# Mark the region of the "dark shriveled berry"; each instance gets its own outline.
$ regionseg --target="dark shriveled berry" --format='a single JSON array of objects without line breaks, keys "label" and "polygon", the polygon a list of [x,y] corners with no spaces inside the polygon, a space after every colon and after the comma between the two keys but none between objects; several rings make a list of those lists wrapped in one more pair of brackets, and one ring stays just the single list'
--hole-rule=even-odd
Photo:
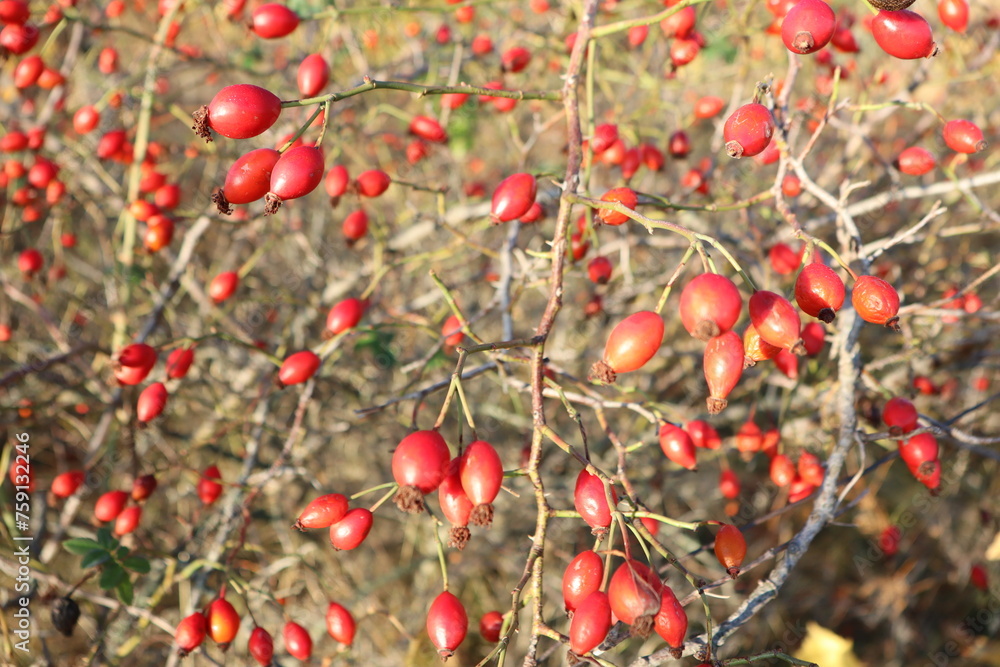
[{"label": "dark shriveled berry", "polygon": [[51,612],[51,616],[53,625],[61,634],[68,637],[72,635],[81,614],[78,604],[69,597],[63,597],[57,599],[53,604]]}]

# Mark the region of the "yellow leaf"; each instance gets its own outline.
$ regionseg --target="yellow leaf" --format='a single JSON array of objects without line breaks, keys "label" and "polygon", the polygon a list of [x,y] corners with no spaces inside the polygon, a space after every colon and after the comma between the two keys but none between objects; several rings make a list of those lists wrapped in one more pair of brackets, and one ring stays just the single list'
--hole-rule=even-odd
[{"label": "yellow leaf", "polygon": [[862,664],[853,653],[853,640],[844,638],[814,622],[808,622],[806,628],[806,635],[800,648],[793,654],[796,658],[812,662],[827,667],[862,667]]}]

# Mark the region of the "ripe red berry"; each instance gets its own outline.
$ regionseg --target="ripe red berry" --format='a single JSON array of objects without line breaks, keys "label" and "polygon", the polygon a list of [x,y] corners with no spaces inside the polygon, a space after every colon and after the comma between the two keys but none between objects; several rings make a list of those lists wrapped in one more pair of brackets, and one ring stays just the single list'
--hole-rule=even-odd
[{"label": "ripe red berry", "polygon": [[168,396],[165,386],[160,382],[156,382],[151,384],[142,391],[137,399],[136,414],[138,421],[142,423],[146,423],[154,419],[160,415],[165,407]]},{"label": "ripe red berry", "polygon": [[449,463],[447,472],[437,488],[439,505],[444,516],[452,526],[449,536],[449,546],[460,550],[464,549],[471,535],[468,526],[472,510],[474,506],[462,487],[460,476],[458,472],[460,461],[456,458]]},{"label": "ripe red berry", "polygon": [[682,38],[688,37],[695,27],[697,15],[694,7],[688,6],[662,20],[659,25],[663,33],[666,37]]},{"label": "ripe red berry", "polygon": [[356,327],[365,312],[366,302],[360,299],[352,297],[343,300],[334,305],[329,311],[326,322],[326,327],[329,332],[333,334],[338,334]]},{"label": "ripe red berry", "polygon": [[594,257],[589,263],[587,268],[589,278],[593,283],[602,285],[607,283],[611,277],[613,268],[610,260],[606,257],[602,256]]},{"label": "ripe red berry", "polygon": [[969,7],[966,0],[939,0],[937,5],[939,17],[942,23],[955,32],[964,33],[967,29],[969,18]]},{"label": "ripe red berry", "polygon": [[675,463],[689,470],[695,470],[697,466],[695,447],[693,442],[687,432],[666,421],[659,429],[659,442],[661,449],[666,457]]},{"label": "ripe red berry", "polygon": [[397,445],[392,458],[392,471],[394,479],[400,488],[395,497],[396,504],[403,511],[415,513],[424,511],[423,496],[437,489],[447,472],[451,458],[448,446],[444,439],[436,430],[415,431],[408,435]]},{"label": "ripe red berry", "polygon": [[737,498],[741,491],[741,484],[738,477],[734,471],[728,469],[721,472],[720,476],[719,485],[720,491],[724,497],[731,500]]},{"label": "ripe red berry", "polygon": [[820,50],[829,43],[834,34],[837,24],[837,20],[834,12],[827,3],[822,0],[802,0],[789,9],[783,20],[781,34],[785,46],[794,53],[803,54],[810,54]]},{"label": "ripe red berry", "polygon": [[523,71],[527,67],[531,60],[532,56],[530,51],[523,47],[512,47],[503,53],[501,57],[501,65],[504,71],[515,73]]},{"label": "ripe red berry", "polygon": [[[634,210],[637,204],[637,197],[635,192],[629,188],[625,187],[614,188],[603,194],[600,200],[608,202],[617,202],[629,209]],[[608,209],[598,209],[598,217],[606,224],[613,226],[618,226],[628,221],[629,217],[622,213]]]},{"label": "ripe red berry", "polygon": [[883,422],[890,427],[890,433],[894,435],[898,435],[915,430],[918,426],[918,414],[914,405],[907,399],[900,397],[894,397],[887,402],[883,408],[882,413]]},{"label": "ripe red berry", "polygon": [[824,322],[829,323],[835,319],[835,313],[842,307],[846,294],[846,290],[843,282],[834,270],[822,263],[815,262],[806,265],[796,279],[794,292],[797,305],[803,312]]},{"label": "ripe red berry", "polygon": [[707,399],[707,407],[710,414],[719,414],[728,404],[727,397],[740,380],[744,366],[745,354],[741,338],[734,331],[728,331],[709,340],[704,353],[703,368],[710,395]]},{"label": "ripe red berry", "polygon": [[319,94],[329,81],[330,67],[326,60],[321,54],[313,53],[303,59],[297,70],[297,86],[302,98],[311,98]]},{"label": "ripe red berry", "polygon": [[589,141],[589,146],[594,155],[599,155],[607,150],[618,141],[619,137],[618,128],[616,124],[610,124],[606,123],[597,125],[594,129],[593,135]]},{"label": "ripe red berry", "polygon": [[75,470],[62,473],[53,478],[50,488],[51,492],[57,497],[62,498],[66,498],[74,494],[85,481],[86,475],[84,471],[80,470]]},{"label": "ripe red berry", "polygon": [[324,162],[323,155],[319,148],[312,146],[298,146],[288,150],[279,158],[272,169],[269,190],[265,197],[265,215],[274,213],[283,201],[302,197],[312,192],[324,178]]},{"label": "ripe red berry", "polygon": [[790,458],[783,454],[778,454],[772,458],[770,465],[770,478],[777,486],[782,487],[788,486],[794,478],[796,473],[796,469]]},{"label": "ripe red berry", "polygon": [[342,165],[334,165],[329,170],[325,178],[324,186],[328,196],[335,199],[345,194],[347,190],[350,180],[348,170]]},{"label": "ripe red berry", "polygon": [[988,575],[986,569],[980,564],[974,564],[970,570],[970,582],[978,589],[982,591],[987,591],[989,587],[988,584]]},{"label": "ripe red berry", "polygon": [[148,375],[155,363],[157,356],[156,351],[148,345],[141,343],[134,343],[127,346],[120,351],[115,361],[114,374],[119,383],[123,385],[137,385]]},{"label": "ripe red berry", "polygon": [[442,327],[442,334],[445,339],[445,345],[449,347],[455,347],[461,344],[465,337],[460,319],[455,315],[451,315],[445,321]]},{"label": "ripe red berry", "polygon": [[772,270],[779,275],[790,275],[798,269],[801,263],[802,255],[802,251],[797,252],[788,245],[784,243],[777,243],[769,250],[768,255]]},{"label": "ripe red berry", "polygon": [[309,660],[312,654],[313,642],[306,629],[300,625],[292,621],[287,621],[283,628],[283,638],[286,650],[294,657],[301,661],[305,661]]},{"label": "ripe red berry", "polygon": [[733,158],[749,157],[759,154],[770,144],[774,129],[774,119],[769,109],[758,103],[752,103],[740,107],[733,112],[726,121],[724,128],[724,136],[726,151]]},{"label": "ripe red berry", "polygon": [[313,351],[305,350],[292,354],[286,358],[279,370],[278,377],[279,386],[288,386],[303,383],[312,377],[321,365],[321,360]]},{"label": "ripe red berry", "polygon": [[694,107],[694,114],[697,119],[706,119],[711,118],[718,114],[725,106],[725,101],[721,98],[714,96],[706,96],[698,99]]},{"label": "ripe red berry", "polygon": [[193,348],[177,348],[169,354],[165,364],[166,368],[166,373],[169,378],[178,379],[185,377],[194,359],[194,352]]},{"label": "ripe red berry", "polygon": [[415,116],[411,121],[409,128],[410,133],[420,138],[433,143],[445,143],[448,139],[447,133],[437,120],[427,116]]},{"label": "ripe red berry", "polygon": [[115,490],[104,493],[100,496],[95,504],[94,515],[97,520],[103,522],[108,522],[117,518],[123,510],[128,499],[128,495],[125,491]]},{"label": "ripe red berry", "polygon": [[783,194],[787,197],[792,198],[796,198],[801,194],[802,190],[801,180],[793,174],[786,174],[782,181],[781,189]]},{"label": "ripe red berry", "polygon": [[21,0],[3,0],[0,3],[0,23],[7,25],[22,25],[26,23],[30,17],[30,10],[28,4]]},{"label": "ripe red berry", "polygon": [[688,624],[688,619],[682,606],[669,586],[663,585],[661,593],[661,600],[660,609],[655,617],[654,628],[657,634],[672,648],[679,648],[683,646]]},{"label": "ripe red berry", "polygon": [[72,123],[75,132],[81,135],[87,134],[95,129],[100,121],[100,115],[96,108],[90,104],[77,110],[74,115]]},{"label": "ripe red berry", "polygon": [[[574,492],[574,506],[586,523],[591,526],[593,533],[597,534],[606,531],[611,524],[611,508],[608,504],[603,483],[600,478],[584,469],[579,472],[576,482]],[[612,485],[611,492],[613,503],[617,504],[618,500],[616,491]]]},{"label": "ripe red berry", "polygon": [[202,138],[211,139],[208,128],[225,137],[236,139],[252,138],[261,134],[270,128],[277,120],[281,112],[280,99],[268,90],[251,84],[238,84],[225,87],[216,94],[208,105],[195,114],[196,130]]},{"label": "ripe red berry", "polygon": [[599,590],[602,584],[604,569],[604,563],[602,557],[594,551],[588,550],[580,553],[571,561],[564,572],[562,580],[562,590],[565,608],[567,612],[574,612],[588,596]]},{"label": "ripe red berry", "polygon": [[207,611],[208,623],[208,636],[216,643],[223,646],[223,652],[235,637],[239,629],[240,623],[240,618],[233,605],[223,598],[218,598],[211,603]]},{"label": "ripe red berry", "polygon": [[202,503],[207,506],[213,504],[219,497],[223,490],[222,484],[214,480],[221,480],[221,474],[217,466],[211,465],[204,470],[199,480],[197,487],[197,494]]},{"label": "ripe red berry", "polygon": [[682,130],[676,130],[671,136],[668,143],[668,151],[672,157],[679,158],[684,158],[690,152],[691,148],[690,141],[686,132]]},{"label": "ripe red berry", "polygon": [[967,120],[953,120],[946,123],[943,130],[943,137],[946,144],[949,148],[959,153],[972,154],[983,150],[987,147],[982,130],[975,124]]},{"label": "ripe red berry", "polygon": [[774,292],[759,290],[752,295],[749,301],[749,314],[754,327],[762,339],[771,344],[798,354],[804,353],[802,342],[799,336],[801,324],[798,314],[790,302]]},{"label": "ripe red berry", "polygon": [[781,351],[782,348],[772,345],[762,339],[752,323],[748,325],[743,337],[744,353],[744,366],[749,367],[753,366],[758,362],[775,358]]},{"label": "ripe red berry", "polygon": [[612,331],[606,343],[603,360],[595,364],[591,372],[593,376],[606,383],[614,383],[617,374],[634,371],[645,365],[657,352],[662,342],[664,331],[664,323],[660,315],[650,311],[640,311],[619,322]]},{"label": "ripe red berry", "polygon": [[272,662],[274,650],[273,639],[268,631],[260,627],[255,627],[251,634],[248,644],[248,650],[251,656],[263,667],[269,667]]},{"label": "ripe red berry", "polygon": [[655,616],[660,611],[662,583],[654,570],[639,561],[629,560],[620,565],[611,578],[607,590],[611,609],[617,619],[631,626],[631,635],[645,638],[654,628]]},{"label": "ripe red berry", "polygon": [[721,445],[721,439],[716,429],[706,422],[702,420],[692,420],[686,424],[685,428],[697,448],[718,449]]},{"label": "ripe red berry", "polygon": [[281,156],[278,151],[270,148],[259,148],[246,153],[237,160],[228,171],[222,191],[213,199],[217,204],[222,212],[227,213],[231,211],[227,204],[246,204],[263,198],[269,190],[272,171]]},{"label": "ripe red berry", "polygon": [[734,439],[738,451],[743,452],[752,453],[760,451],[763,443],[763,433],[759,426],[751,419],[748,419],[740,428],[735,435]]},{"label": "ripe red berry", "polygon": [[444,591],[435,598],[431,605],[426,618],[426,631],[443,662],[448,660],[465,638],[468,628],[468,619],[465,608],[457,597],[448,591]]},{"label": "ripe red berry", "polygon": [[155,475],[151,474],[147,474],[136,478],[133,483],[131,491],[131,496],[134,501],[139,502],[146,500],[150,497],[157,487],[157,481]]},{"label": "ripe red berry", "polygon": [[122,536],[131,533],[137,528],[142,516],[142,506],[133,505],[125,508],[116,518],[113,530],[114,534],[118,536]]},{"label": "ripe red berry", "polygon": [[888,282],[875,276],[865,275],[859,277],[855,283],[852,293],[852,303],[859,316],[867,322],[883,325],[894,330],[899,330],[897,313],[900,305],[898,293]]},{"label": "ripe red berry", "polygon": [[503,467],[499,455],[491,444],[485,441],[478,440],[469,444],[463,453],[459,465],[459,472],[462,488],[474,507],[470,519],[472,525],[489,527],[493,517],[493,502],[501,489],[503,478]]},{"label": "ripe red berry", "polygon": [[354,508],[347,512],[342,519],[330,526],[330,543],[336,551],[346,550],[353,550],[362,544],[368,535],[373,525],[373,513],[366,508]]},{"label": "ripe red berry", "polygon": [[17,55],[21,55],[31,50],[38,42],[40,36],[40,32],[38,28],[32,24],[27,22],[23,24],[7,24],[0,32],[0,47],[12,54]]},{"label": "ripe red berry", "polygon": [[273,39],[286,36],[292,32],[298,27],[300,20],[296,13],[284,5],[277,3],[267,3],[259,6],[252,12],[251,30],[260,37],[266,39]]},{"label": "ripe red berry", "polygon": [[939,457],[939,447],[936,439],[931,433],[921,433],[899,442],[899,449],[900,455],[911,471],[917,471],[924,463],[936,461]]},{"label": "ripe red berry", "polygon": [[602,643],[610,630],[612,619],[612,610],[609,597],[606,593],[599,591],[594,591],[581,601],[574,614],[571,623],[569,635],[570,639],[570,650],[577,655],[583,655],[591,651]]},{"label": "ripe red berry", "polygon": [[362,172],[357,178],[355,182],[356,187],[360,195],[365,197],[374,198],[379,196],[385,192],[391,184],[391,177],[383,171],[375,169]]},{"label": "ripe red berry", "polygon": [[300,514],[293,527],[299,530],[328,528],[342,519],[348,511],[348,500],[343,494],[333,493],[318,497],[309,503]]},{"label": "ripe red berry", "polygon": [[342,226],[342,232],[346,240],[349,247],[361,239],[367,234],[369,221],[367,213],[362,208],[352,212],[345,217]]},{"label": "ripe red berry", "polygon": [[178,655],[184,657],[201,645],[205,638],[207,629],[207,622],[205,616],[199,612],[195,612],[182,620],[178,625],[175,631],[175,641],[178,646]]},{"label": "ripe red berry", "polygon": [[936,160],[930,152],[923,148],[914,146],[904,149],[899,155],[895,163],[899,171],[908,175],[919,176],[927,173],[934,169],[936,165]]},{"label": "ripe red berry", "polygon": [[356,630],[356,622],[349,610],[338,603],[330,601],[326,614],[325,620],[328,633],[334,640],[346,646],[350,646],[353,642]]},{"label": "ripe red berry", "polygon": [[503,614],[498,611],[489,611],[481,617],[479,625],[479,631],[484,640],[491,643],[495,643],[499,641],[504,621]]},{"label": "ripe red berry", "polygon": [[213,278],[208,287],[208,294],[215,303],[220,303],[230,298],[235,292],[239,284],[239,276],[236,272],[230,271],[220,273]]},{"label": "ripe red berry", "polygon": [[506,222],[519,218],[527,213],[535,201],[537,189],[536,179],[533,175],[526,173],[515,173],[503,180],[496,188],[492,197],[491,218],[494,223]]},{"label": "ripe red berry", "polygon": [[18,268],[25,276],[29,277],[40,271],[44,265],[44,260],[40,252],[34,248],[28,248],[21,252],[18,257]]},{"label": "ripe red berry", "polygon": [[818,458],[813,454],[809,452],[802,452],[799,457],[797,465],[798,474],[801,479],[812,487],[817,487],[822,484],[825,474],[824,469]]},{"label": "ripe red berry", "polygon": [[877,44],[888,54],[900,59],[918,59],[935,55],[937,51],[930,24],[920,15],[912,11],[904,9],[899,11],[890,11],[880,10],[872,21],[872,34]]},{"label": "ripe red berry", "polygon": [[681,320],[685,328],[692,336],[704,341],[729,331],[739,318],[743,304],[742,298],[736,285],[729,279],[722,275],[711,273],[703,273],[692,280],[686,285],[681,294],[679,308]]},{"label": "ripe red berry", "polygon": [[739,575],[740,569],[747,550],[746,542],[741,531],[734,526],[727,524],[722,526],[717,534],[714,549],[718,560],[734,580]]}]

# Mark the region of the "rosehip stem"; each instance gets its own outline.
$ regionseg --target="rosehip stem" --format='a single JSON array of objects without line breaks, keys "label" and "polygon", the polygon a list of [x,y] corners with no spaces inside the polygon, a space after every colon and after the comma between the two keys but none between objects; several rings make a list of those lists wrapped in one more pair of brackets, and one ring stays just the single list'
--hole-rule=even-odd
[{"label": "rosehip stem", "polygon": [[660,300],[656,302],[656,314],[659,315],[663,308],[667,304],[667,300],[670,296],[670,292],[673,288],[675,283],[680,276],[692,255],[693,255],[696,244],[692,243],[684,253],[680,263],[674,271],[674,273],[667,282],[666,286],[663,288],[663,292],[660,296]]},{"label": "rosehip stem", "polygon": [[619,21],[594,28],[590,34],[591,38],[595,39],[612,35],[635,27],[649,25],[659,22],[671,16],[689,6],[701,4],[710,0],[682,0],[682,1],[660,12],[647,16],[635,19]]},{"label": "rosehip stem", "polygon": [[297,131],[278,151],[279,153],[283,153],[289,149],[308,129],[323,110],[325,106],[319,106],[316,110],[310,117]]},{"label": "rosehip stem", "polygon": [[467,85],[449,86],[429,86],[396,81],[379,81],[366,78],[365,82],[358,86],[343,91],[310,98],[282,101],[280,107],[285,108],[308,106],[325,103],[331,103],[377,89],[390,89],[416,93],[422,96],[454,93],[507,98],[519,100],[538,100],[561,101],[563,93],[556,91],[530,91],[491,89]]},{"label": "rosehip stem", "polygon": [[685,522],[647,511],[636,511],[628,513],[629,518],[649,518],[661,523],[688,530],[696,530],[702,524],[698,522],[693,523],[689,522]]},{"label": "rosehip stem", "polygon": [[811,242],[818,246],[831,255],[843,269],[848,272],[852,279],[856,281],[858,278],[857,274],[845,263],[839,254],[829,245],[825,242],[815,237],[811,237]]}]

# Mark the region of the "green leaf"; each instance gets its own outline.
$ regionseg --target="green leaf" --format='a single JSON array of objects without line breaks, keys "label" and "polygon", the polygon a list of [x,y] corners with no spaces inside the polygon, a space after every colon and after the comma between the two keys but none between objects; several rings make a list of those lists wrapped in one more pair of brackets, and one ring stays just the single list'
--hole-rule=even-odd
[{"label": "green leaf", "polygon": [[133,586],[131,581],[127,577],[116,585],[116,591],[119,599],[126,605],[131,605],[133,601]]},{"label": "green leaf", "polygon": [[141,574],[146,574],[150,572],[150,564],[148,560],[142,557],[137,556],[133,556],[124,559],[121,564],[128,569]]},{"label": "green leaf", "polygon": [[78,555],[86,555],[94,551],[100,551],[104,552],[105,548],[97,542],[88,538],[74,538],[63,541],[64,548],[71,553]]},{"label": "green leaf", "polygon": [[86,569],[100,565],[110,560],[111,556],[108,552],[101,549],[96,549],[85,554],[81,562],[80,567]]},{"label": "green leaf", "polygon": [[118,546],[118,542],[111,534],[110,529],[103,527],[97,531],[97,540],[102,547],[110,551]]},{"label": "green leaf", "polygon": [[127,576],[125,570],[115,562],[104,567],[99,582],[100,588],[107,590],[115,587]]},{"label": "green leaf", "polygon": [[128,556],[129,552],[128,548],[123,546],[118,548],[116,555],[116,558],[120,561],[124,559]]}]

